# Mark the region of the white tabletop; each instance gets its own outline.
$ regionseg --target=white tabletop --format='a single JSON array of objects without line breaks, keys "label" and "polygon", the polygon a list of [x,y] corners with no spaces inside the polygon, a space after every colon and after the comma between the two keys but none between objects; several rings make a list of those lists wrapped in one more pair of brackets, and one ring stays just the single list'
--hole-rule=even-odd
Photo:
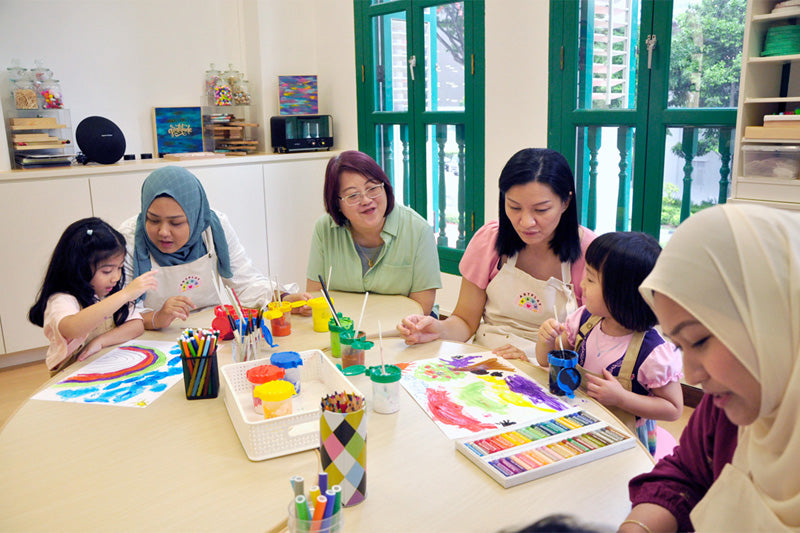
[{"label": "white tabletop", "polygon": [[[187,401],[180,382],[145,409],[32,400],[25,403],[0,433],[0,531],[266,531],[282,523],[292,494],[289,479],[296,474],[314,480],[320,469],[318,452],[314,450],[257,462],[248,460],[221,398]],[[589,463],[505,490],[462,455],[408,394],[402,391],[400,412],[390,415],[368,414],[367,499],[359,505],[344,510],[345,531],[490,531],[531,522],[550,513],[571,513],[586,521],[617,525],[628,513],[627,480],[653,467],[649,454],[640,446]],[[485,351],[481,346],[439,341],[411,348],[385,331],[383,343],[386,362],[404,362],[444,355]],[[372,313],[387,330],[417,304],[405,298],[388,296]],[[310,333],[311,317],[292,317],[298,341],[316,334],[319,348],[328,347],[328,334]],[[185,324],[179,324],[162,332],[148,332],[145,338],[161,340],[176,338]],[[622,428],[605,409],[589,399],[585,409]],[[347,314],[360,309],[363,296],[355,294],[348,305],[346,295],[338,301]],[[211,315],[208,310],[190,317],[191,325],[208,327]],[[547,380],[544,371],[522,362],[519,367],[539,380]],[[227,345],[222,347],[219,361],[225,361]],[[284,349],[291,346],[292,335],[283,341]]]}]

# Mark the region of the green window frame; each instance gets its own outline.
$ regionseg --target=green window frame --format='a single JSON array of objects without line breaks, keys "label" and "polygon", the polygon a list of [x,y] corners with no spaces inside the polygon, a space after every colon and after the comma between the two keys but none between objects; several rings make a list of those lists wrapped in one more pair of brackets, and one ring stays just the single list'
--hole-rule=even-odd
[{"label": "green window frame", "polygon": [[[430,222],[437,240],[441,272],[458,275],[458,264],[471,237],[484,222],[484,112],[485,106],[484,71],[484,0],[462,0],[458,2],[438,0],[354,0],[359,150],[371,155],[387,173],[403,203],[415,210]],[[439,81],[437,32],[445,23],[437,24],[437,10],[458,7],[464,30],[455,32],[463,66],[463,105],[458,109],[439,109],[437,105]],[[406,89],[407,97],[396,106],[394,94],[401,94]],[[396,40],[405,32],[405,50]],[[406,57],[393,57],[392,53],[405,52]],[[416,60],[416,66],[404,66]]]}]

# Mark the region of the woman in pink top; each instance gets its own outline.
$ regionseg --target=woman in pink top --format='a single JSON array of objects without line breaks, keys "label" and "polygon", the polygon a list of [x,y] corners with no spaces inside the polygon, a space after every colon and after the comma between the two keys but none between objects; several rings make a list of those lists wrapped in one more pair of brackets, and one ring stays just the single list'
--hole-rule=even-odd
[{"label": "woman in pink top", "polygon": [[499,220],[485,225],[473,236],[460,263],[462,279],[458,301],[453,314],[443,321],[420,315],[412,315],[403,319],[397,328],[408,344],[424,343],[437,339],[467,341],[474,336],[475,342],[491,348],[494,353],[506,358],[534,359],[538,328],[546,319],[554,317],[555,310],[562,314],[573,311],[582,300],[579,285],[584,273],[583,253],[595,235],[578,224],[573,175],[565,158],[554,150],[529,148],[515,153],[502,170],[499,181]]}]

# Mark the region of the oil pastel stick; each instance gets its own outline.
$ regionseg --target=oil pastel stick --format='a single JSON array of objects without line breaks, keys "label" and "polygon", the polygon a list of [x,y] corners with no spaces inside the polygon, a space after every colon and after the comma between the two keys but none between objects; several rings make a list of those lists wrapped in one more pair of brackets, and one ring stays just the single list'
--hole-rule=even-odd
[{"label": "oil pastel stick", "polygon": [[537,440],[542,437],[535,432],[533,430],[531,427],[525,427],[523,428],[519,428],[517,431],[525,437],[529,439],[530,441]]},{"label": "oil pastel stick", "polygon": [[504,476],[509,477],[513,475],[513,472],[507,469],[507,467],[501,463],[499,459],[493,460],[488,463],[504,475]]},{"label": "oil pastel stick", "polygon": [[522,471],[526,471],[532,469],[529,465],[515,455],[511,455],[506,457],[507,460],[515,464]]},{"label": "oil pastel stick", "polygon": [[483,456],[487,454],[487,453],[483,451],[483,449],[471,442],[464,442],[464,444],[468,449],[474,453],[479,456]]},{"label": "oil pastel stick", "polygon": [[562,456],[549,449],[547,446],[545,446],[536,449],[536,451],[548,457],[552,462],[556,462],[562,460],[563,458]]},{"label": "oil pastel stick", "polygon": [[566,417],[561,417],[563,418],[558,419],[559,423],[560,423],[569,427],[573,429],[578,429],[582,426],[581,425],[574,421]]},{"label": "oil pastel stick", "polygon": [[583,453],[587,452],[592,450],[591,449],[584,445],[580,443],[577,439],[573,438],[571,438],[567,440],[574,446],[581,450],[582,454]]},{"label": "oil pastel stick", "polygon": [[573,438],[573,439],[589,449],[589,450],[593,450],[598,448],[598,446],[594,443],[589,440],[584,438],[586,436],[584,435],[579,435],[574,437]]},{"label": "oil pastel stick", "polygon": [[536,460],[531,456],[524,453],[520,453],[515,455],[517,459],[529,465],[529,469],[537,468],[543,464]]},{"label": "oil pastel stick", "polygon": [[533,449],[525,452],[526,454],[530,456],[535,460],[539,461],[543,466],[549,464],[553,462],[553,460],[544,454],[543,454],[537,449]]},{"label": "oil pastel stick", "polygon": [[576,446],[573,442],[572,442],[568,439],[567,440],[561,441],[559,444],[569,449],[575,453],[577,455],[585,452],[584,451],[581,447]]},{"label": "oil pastel stick", "polygon": [[499,459],[508,469],[512,471],[514,475],[523,472],[528,469],[521,467],[507,457],[503,457]]},{"label": "oil pastel stick", "polygon": [[583,435],[582,434],[582,438],[589,440],[597,447],[600,448],[606,446],[608,443],[598,438],[594,435],[591,433],[587,433]]}]

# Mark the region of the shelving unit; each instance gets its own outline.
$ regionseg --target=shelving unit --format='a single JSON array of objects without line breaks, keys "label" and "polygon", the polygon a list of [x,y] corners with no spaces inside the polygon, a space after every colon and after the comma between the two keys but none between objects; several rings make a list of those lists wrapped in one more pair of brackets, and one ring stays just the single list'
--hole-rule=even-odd
[{"label": "shelving unit", "polygon": [[786,9],[771,13],[778,0],[753,0],[748,2],[745,28],[738,114],[736,133],[736,156],[733,163],[733,187],[731,201],[763,203],[777,207],[800,210],[800,179],[752,177],[745,170],[744,146],[757,144],[770,145],[800,146],[800,139],[776,139],[746,138],[745,131],[748,126],[763,126],[765,115],[792,112],[800,107],[800,54],[761,57],[761,53],[768,29],[774,25],[797,24],[800,20],[800,8]]},{"label": "shelving unit", "polygon": [[204,146],[204,151],[222,153],[229,155],[245,155],[257,151],[258,143],[256,130],[260,124],[251,121],[249,117],[251,107],[243,105],[235,105],[231,106],[208,106],[203,108]]}]

